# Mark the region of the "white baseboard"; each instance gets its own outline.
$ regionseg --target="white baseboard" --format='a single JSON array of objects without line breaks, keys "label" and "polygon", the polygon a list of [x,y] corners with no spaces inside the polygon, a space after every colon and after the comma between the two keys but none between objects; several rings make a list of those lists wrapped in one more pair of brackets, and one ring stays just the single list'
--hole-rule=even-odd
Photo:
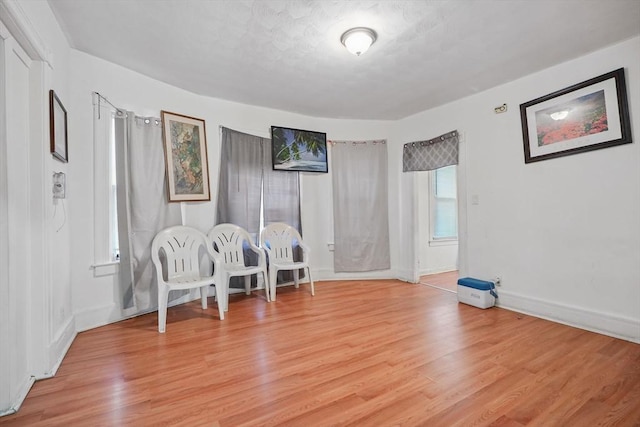
[{"label": "white baseboard", "polygon": [[[81,332],[134,317],[157,311],[157,307],[141,312],[123,310],[114,303],[110,304],[91,308],[79,311],[75,313],[75,328],[76,332]],[[171,302],[167,305],[170,307],[188,302],[200,298],[198,292],[191,292]],[[210,296],[212,296],[210,291]]]},{"label": "white baseboard", "polygon": [[60,330],[48,348],[49,359],[50,367],[45,374],[36,378],[37,380],[48,378],[54,376],[63,360],[67,352],[76,336],[75,317],[72,316]]},{"label": "white baseboard", "polygon": [[327,280],[325,281],[338,280],[365,280],[388,279],[393,279],[398,278],[397,274],[392,270],[385,270],[364,272],[342,273],[335,273],[333,269],[312,270],[312,274],[314,281],[320,281]]},{"label": "white baseboard", "polygon": [[456,271],[458,270],[458,268],[454,266],[450,267],[445,267],[441,268],[429,269],[420,270],[419,275],[421,276],[426,275],[443,273],[447,272]]},{"label": "white baseboard", "polygon": [[4,410],[0,410],[0,417],[13,414],[17,412],[26,398],[35,381],[53,377],[60,365],[72,343],[76,335],[75,329],[74,318],[70,317],[56,335],[54,339],[47,349],[48,358],[47,362],[48,364],[46,372],[40,374],[36,373],[29,376],[20,388],[15,401],[10,408]]},{"label": "white baseboard", "polygon": [[35,381],[35,377],[31,376],[26,379],[26,380],[21,386],[15,401],[10,407],[4,410],[0,410],[0,417],[10,415],[15,413],[19,410],[27,395],[33,385]]},{"label": "white baseboard", "polygon": [[410,283],[415,283],[419,282],[419,276],[417,281],[414,280],[414,271],[412,270],[395,270],[394,273],[393,278],[395,278],[402,281]]},{"label": "white baseboard", "polygon": [[531,297],[507,291],[498,290],[497,306],[507,309],[583,329],[640,344],[640,320],[616,315],[610,313],[598,312],[578,307],[565,305],[550,301]]},{"label": "white baseboard", "polygon": [[82,310],[74,313],[75,317],[76,332],[81,332],[121,320],[119,317],[121,312],[115,303],[110,303],[110,304]]}]

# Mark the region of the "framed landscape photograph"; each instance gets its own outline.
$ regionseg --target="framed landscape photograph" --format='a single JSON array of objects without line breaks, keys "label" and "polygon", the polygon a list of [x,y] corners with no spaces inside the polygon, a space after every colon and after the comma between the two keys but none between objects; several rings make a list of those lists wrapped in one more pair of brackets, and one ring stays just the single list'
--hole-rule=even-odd
[{"label": "framed landscape photograph", "polygon": [[68,144],[67,121],[67,112],[60,100],[53,90],[49,90],[50,122],[50,151],[55,158],[65,163],[68,163]]},{"label": "framed landscape photograph", "polygon": [[613,71],[520,105],[522,128],[524,144],[525,163],[529,163],[613,146],[632,142],[625,81],[624,68]]},{"label": "framed landscape photograph", "polygon": [[273,170],[328,173],[327,148],[326,133],[275,126],[271,126],[272,156]]},{"label": "framed landscape photograph", "polygon": [[161,111],[161,117],[163,125],[163,137],[169,202],[198,201],[210,201],[209,176],[205,124],[204,120],[165,111]]}]

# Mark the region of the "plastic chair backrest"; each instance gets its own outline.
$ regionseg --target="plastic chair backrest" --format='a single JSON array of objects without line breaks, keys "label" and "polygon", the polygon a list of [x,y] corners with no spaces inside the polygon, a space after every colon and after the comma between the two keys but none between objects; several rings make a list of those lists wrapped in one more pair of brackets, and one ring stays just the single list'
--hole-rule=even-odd
[{"label": "plastic chair backrest", "polygon": [[282,223],[272,223],[265,227],[261,234],[261,243],[263,247],[268,247],[270,251],[270,255],[274,261],[281,261],[294,262],[294,248],[301,241],[301,237],[297,230],[288,224]]},{"label": "plastic chair backrest", "polygon": [[220,261],[225,264],[240,267],[245,267],[244,254],[244,250],[245,246],[250,246],[251,238],[248,232],[242,228],[234,224],[225,223],[216,225],[207,235],[213,244],[213,249],[220,254]]},{"label": "plastic chair backrest", "polygon": [[177,278],[200,278],[200,248],[204,247],[206,251],[207,241],[206,236],[198,230],[185,226],[174,226],[166,229],[157,234],[152,243],[152,259],[157,266],[162,265],[159,257],[161,249],[164,253],[166,261],[167,277],[168,281]]}]

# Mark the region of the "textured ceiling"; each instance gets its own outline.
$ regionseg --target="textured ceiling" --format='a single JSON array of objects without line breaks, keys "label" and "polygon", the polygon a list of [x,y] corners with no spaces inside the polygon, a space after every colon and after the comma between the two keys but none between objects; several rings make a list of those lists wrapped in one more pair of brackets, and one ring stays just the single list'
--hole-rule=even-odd
[{"label": "textured ceiling", "polygon": [[[297,0],[291,1],[252,0],[48,0],[71,45],[80,50],[197,94],[320,117],[370,119],[398,119],[475,93],[640,34],[640,0],[490,0],[364,1]],[[339,41],[343,31],[356,26],[369,26],[378,33],[378,41],[361,58],[349,54]]]}]

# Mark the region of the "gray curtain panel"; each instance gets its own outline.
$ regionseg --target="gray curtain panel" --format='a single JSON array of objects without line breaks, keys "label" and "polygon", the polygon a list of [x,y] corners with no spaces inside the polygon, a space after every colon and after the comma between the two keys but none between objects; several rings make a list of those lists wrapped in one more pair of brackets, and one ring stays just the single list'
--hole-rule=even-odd
[{"label": "gray curtain panel", "polygon": [[[149,118],[149,123],[145,123],[146,118],[138,117],[132,112],[127,112],[126,117],[122,114],[116,116],[116,155],[118,187],[118,211],[119,237],[121,257],[120,264],[121,286],[126,286],[124,308],[134,308],[135,313],[147,312],[157,308],[157,291],[156,280],[150,252],[152,240],[158,232],[167,227],[181,224],[181,214],[180,205],[176,203],[168,203],[167,195],[161,121],[157,118]],[[180,298],[181,294],[175,292],[170,295],[172,299]]]},{"label": "gray curtain panel", "polygon": [[298,230],[302,234],[301,227],[299,173],[288,171],[274,171],[272,167],[271,144],[271,140],[266,140],[264,147],[263,157],[264,185],[264,224],[266,225],[277,222],[282,222],[290,225]]},{"label": "gray curtain panel", "polygon": [[[299,172],[287,171],[274,171],[272,165],[272,157],[271,153],[272,147],[271,140],[266,141],[263,160],[264,180],[264,226],[276,222],[282,222],[288,224],[297,229],[302,236],[301,222],[300,201]],[[293,272],[289,270],[283,270],[278,272],[277,279],[278,283],[293,282]],[[302,261],[302,252],[300,248],[296,247],[293,254],[295,261]],[[299,270],[299,278],[303,279],[305,275],[304,269]]]},{"label": "gray curtain panel", "polygon": [[268,139],[240,132],[223,127],[221,137],[221,154],[216,224],[225,223],[233,223],[243,228],[249,232],[256,243],[260,228],[260,210],[263,174],[263,147]]},{"label": "gray curtain panel", "polygon": [[[216,223],[233,223],[246,229],[251,235],[255,242],[259,244],[261,197],[264,211],[263,224],[282,222],[292,225],[300,231],[300,209],[298,172],[272,171],[271,140],[222,127],[221,144],[221,161]],[[251,251],[247,251],[245,261],[249,265],[257,265],[257,258]],[[243,277],[231,279],[231,287],[243,288]],[[291,272],[286,271],[278,273],[281,280],[293,280]],[[256,279],[254,275],[252,279],[254,285]]]},{"label": "gray curtain panel", "polygon": [[121,111],[117,111],[115,119],[115,151],[117,194],[116,193],[117,207],[119,251],[119,266],[118,275],[120,291],[122,296],[122,308],[126,310],[134,308],[135,304],[134,297],[134,277],[131,259],[131,250],[129,236],[129,230],[130,224],[128,203],[129,201],[126,189],[128,180],[127,141],[127,126],[125,113]]},{"label": "gray curtain panel", "polygon": [[362,142],[344,141],[333,141],[332,146],[332,169],[334,228],[334,272],[359,272],[390,269],[387,167],[387,150],[386,141],[366,141]]},{"label": "gray curtain panel", "polygon": [[[260,212],[263,172],[263,156],[264,146],[267,139],[222,127],[221,132],[221,158],[219,180],[219,187],[217,207],[216,224],[225,223],[235,224],[245,229],[251,236],[255,243],[259,243],[260,219]],[[245,265],[257,265],[258,257],[253,251],[244,250]],[[231,277],[229,286],[233,288],[244,289],[244,277]],[[254,274],[251,279],[253,287],[257,282],[257,278]]]},{"label": "gray curtain panel", "polygon": [[403,155],[403,172],[418,171],[425,171],[434,170],[443,167],[458,164],[458,132],[455,130],[429,140],[420,141],[404,144]]}]

